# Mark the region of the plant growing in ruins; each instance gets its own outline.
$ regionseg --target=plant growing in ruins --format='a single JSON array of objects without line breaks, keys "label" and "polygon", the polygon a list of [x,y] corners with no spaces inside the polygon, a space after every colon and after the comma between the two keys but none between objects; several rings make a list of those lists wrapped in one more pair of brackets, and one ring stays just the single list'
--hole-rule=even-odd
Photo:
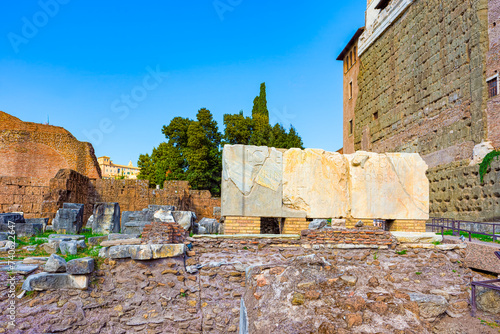
[{"label": "plant growing in ruins", "polygon": [[378,259],[378,251],[376,251],[373,256],[373,259],[376,260]]},{"label": "plant growing in ruins", "polygon": [[491,163],[495,157],[498,159],[500,155],[500,151],[496,150],[489,152],[483,159],[479,167],[479,171],[480,179],[481,183],[484,183],[484,177],[486,174],[491,164]]},{"label": "plant growing in ruins", "polygon": [[423,273],[421,272],[416,272],[415,274],[417,275],[421,275]]},{"label": "plant growing in ruins", "polygon": [[403,255],[407,254],[407,250],[405,248],[404,250],[398,251],[395,252],[399,255]]}]

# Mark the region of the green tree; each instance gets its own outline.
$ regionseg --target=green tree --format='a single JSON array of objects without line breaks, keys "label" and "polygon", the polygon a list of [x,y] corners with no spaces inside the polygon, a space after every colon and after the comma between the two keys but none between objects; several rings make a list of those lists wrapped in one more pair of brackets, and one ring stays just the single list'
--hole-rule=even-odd
[{"label": "green tree", "polygon": [[291,124],[289,132],[287,136],[288,137],[287,142],[287,147],[285,148],[299,148],[303,149],[303,143],[301,138],[298,134],[293,126]]},{"label": "green tree", "polygon": [[242,110],[237,114],[225,114],[223,119],[225,128],[224,136],[224,140],[223,144],[238,144],[249,145],[253,130],[253,123],[252,118],[244,116]]},{"label": "green tree", "polygon": [[249,144],[259,146],[265,146],[269,144],[269,137],[271,133],[271,128],[269,124],[269,113],[267,108],[267,104],[266,89],[265,83],[261,83],[260,88],[260,92],[258,96],[256,96],[253,102],[252,117],[253,125],[253,129]]}]

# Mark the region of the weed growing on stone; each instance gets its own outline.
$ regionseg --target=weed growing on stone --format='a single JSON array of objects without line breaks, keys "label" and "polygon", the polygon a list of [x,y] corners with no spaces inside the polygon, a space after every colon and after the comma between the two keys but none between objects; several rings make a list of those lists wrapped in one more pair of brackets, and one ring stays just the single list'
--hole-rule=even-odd
[{"label": "weed growing on stone", "polygon": [[373,259],[376,260],[378,259],[378,251],[376,251],[373,256]]},{"label": "weed growing on stone", "polygon": [[185,292],[181,292],[180,295],[180,297],[187,297],[187,294]]},{"label": "weed growing on stone", "polygon": [[423,273],[421,272],[416,272],[415,274],[417,275],[421,275]]},{"label": "weed growing on stone", "polygon": [[433,241],[432,244],[436,245],[440,245],[442,243],[439,241]]},{"label": "weed growing on stone", "polygon": [[397,251],[395,252],[399,255],[403,255],[407,254],[407,250],[405,249],[405,250]]}]

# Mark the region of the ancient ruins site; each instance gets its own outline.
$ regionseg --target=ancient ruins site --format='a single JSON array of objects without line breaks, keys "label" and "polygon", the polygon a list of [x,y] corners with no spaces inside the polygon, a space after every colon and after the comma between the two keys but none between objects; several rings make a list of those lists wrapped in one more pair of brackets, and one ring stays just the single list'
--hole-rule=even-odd
[{"label": "ancient ruins site", "polygon": [[[9,3],[4,25],[23,24],[19,29],[5,32],[12,54],[0,58],[0,172],[0,333],[31,334],[79,333],[92,334],[162,333],[267,334],[500,334],[500,38],[500,0],[376,0],[306,4],[217,0],[209,3],[210,14],[203,3],[104,2],[96,5],[58,0],[40,0],[33,15],[26,14],[28,3]],[[253,100],[241,101],[251,88],[259,93]]]}]

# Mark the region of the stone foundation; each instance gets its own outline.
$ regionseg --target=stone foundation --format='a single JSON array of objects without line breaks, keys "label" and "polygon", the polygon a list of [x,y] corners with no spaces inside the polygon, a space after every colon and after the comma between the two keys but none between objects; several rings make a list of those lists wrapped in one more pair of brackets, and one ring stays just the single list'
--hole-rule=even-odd
[{"label": "stone foundation", "polygon": [[302,230],[304,230],[308,229],[309,223],[306,218],[286,218],[284,223],[284,227],[282,233],[285,234],[300,234]]}]

